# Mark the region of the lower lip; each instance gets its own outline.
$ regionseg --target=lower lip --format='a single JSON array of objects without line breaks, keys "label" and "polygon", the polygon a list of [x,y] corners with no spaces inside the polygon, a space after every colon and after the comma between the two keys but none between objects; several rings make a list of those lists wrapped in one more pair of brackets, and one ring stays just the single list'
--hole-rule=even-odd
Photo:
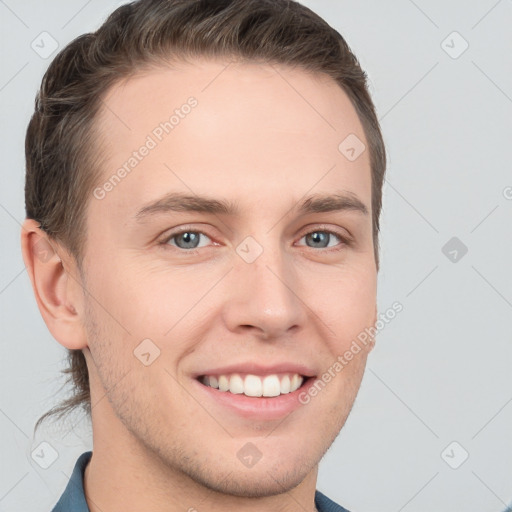
[{"label": "lower lip", "polygon": [[222,391],[203,384],[196,379],[194,379],[195,384],[199,387],[199,391],[222,406],[233,411],[242,417],[250,419],[265,420],[281,419],[303,405],[299,400],[299,396],[307,392],[310,386],[313,385],[314,377],[310,377],[305,380],[301,387],[292,392],[274,397],[249,397],[243,394],[234,394],[227,391]]}]

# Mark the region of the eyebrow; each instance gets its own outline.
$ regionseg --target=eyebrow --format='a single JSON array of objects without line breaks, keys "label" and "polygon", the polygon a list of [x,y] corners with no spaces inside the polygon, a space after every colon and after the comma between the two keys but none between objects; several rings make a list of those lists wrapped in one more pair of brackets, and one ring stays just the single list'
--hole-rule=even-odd
[{"label": "eyebrow", "polygon": [[[161,198],[142,207],[135,215],[135,219],[140,222],[149,217],[159,214],[171,212],[193,212],[239,216],[240,211],[236,202],[180,193],[169,193]],[[355,194],[345,192],[326,195],[320,194],[309,196],[292,209],[303,215],[308,214],[341,211],[354,211],[368,216],[368,208]]]}]

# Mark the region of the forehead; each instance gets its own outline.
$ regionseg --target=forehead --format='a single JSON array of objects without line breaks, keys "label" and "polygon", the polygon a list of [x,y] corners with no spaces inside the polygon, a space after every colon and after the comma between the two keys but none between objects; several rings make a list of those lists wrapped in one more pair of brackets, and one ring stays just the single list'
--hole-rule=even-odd
[{"label": "forehead", "polygon": [[358,152],[367,145],[362,126],[354,108],[346,94],[330,77],[280,65],[252,63],[233,63],[217,60],[199,60],[188,63],[176,63],[145,70],[113,86],[106,95],[98,122],[99,140],[106,156],[103,176],[99,186],[113,182],[102,204],[127,209],[141,204],[173,190],[224,197],[236,190],[237,198],[260,204],[267,194],[290,195],[296,200],[308,192],[324,192],[345,189],[361,197],[369,194],[371,181],[368,150],[363,151],[357,159],[349,159],[343,151],[355,141]]}]

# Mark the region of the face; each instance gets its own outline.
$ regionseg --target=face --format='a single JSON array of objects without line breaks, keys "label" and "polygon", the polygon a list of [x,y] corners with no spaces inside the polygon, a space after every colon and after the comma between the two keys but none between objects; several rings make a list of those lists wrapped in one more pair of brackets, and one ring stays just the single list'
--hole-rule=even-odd
[{"label": "face", "polygon": [[[338,147],[352,133],[367,146],[362,127],[348,97],[331,79],[280,66],[200,61],[153,69],[111,88],[97,124],[104,158],[103,176],[89,201],[87,245],[84,261],[86,351],[93,401],[109,397],[93,409],[93,423],[107,435],[113,445],[129,444],[155,463],[211,489],[235,495],[258,496],[275,494],[293,488],[312,473],[344,424],[359,388],[369,349],[365,346],[340,370],[335,364],[361,332],[376,320],[376,269],[372,236],[370,163],[367,149],[354,160]],[[331,368],[331,379],[321,378]]]}]

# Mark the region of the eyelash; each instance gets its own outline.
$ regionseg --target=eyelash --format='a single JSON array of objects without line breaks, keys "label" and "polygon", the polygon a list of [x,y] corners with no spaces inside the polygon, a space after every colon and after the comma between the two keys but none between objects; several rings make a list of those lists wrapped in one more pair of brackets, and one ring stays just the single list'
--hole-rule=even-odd
[{"label": "eyelash", "polygon": [[[166,236],[163,240],[159,242],[159,246],[162,246],[166,251],[170,245],[173,249],[188,255],[193,255],[205,248],[187,249],[182,249],[168,244],[170,241],[181,234],[186,233],[194,233],[203,235],[212,240],[212,238],[205,232],[185,226],[174,232]],[[330,229],[326,229],[322,226],[320,226],[303,234],[300,238],[301,239],[308,235],[315,233],[327,233],[331,235],[335,235],[341,242],[336,248],[321,248],[317,250],[319,251],[336,252],[352,245],[352,240],[348,237],[335,230]],[[310,249],[315,249],[310,247]]]}]

